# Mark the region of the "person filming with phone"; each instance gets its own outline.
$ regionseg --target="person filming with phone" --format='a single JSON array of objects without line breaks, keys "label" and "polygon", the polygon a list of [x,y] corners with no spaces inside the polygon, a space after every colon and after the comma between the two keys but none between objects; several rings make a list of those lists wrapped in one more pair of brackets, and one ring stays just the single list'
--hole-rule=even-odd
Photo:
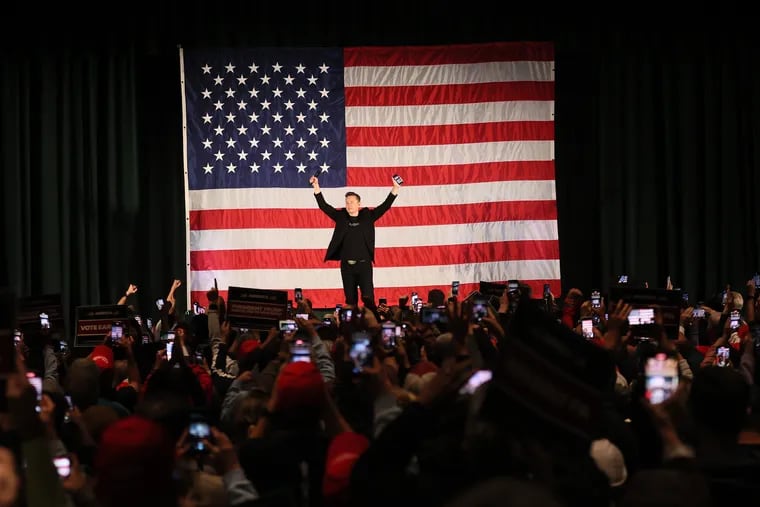
[{"label": "person filming with phone", "polygon": [[319,186],[317,175],[310,177],[309,183],[313,186],[315,198],[320,209],[336,223],[324,260],[339,260],[346,304],[356,305],[359,301],[357,287],[361,290],[362,299],[374,302],[373,268],[375,245],[375,222],[388,211],[396,198],[403,180],[394,174],[392,189],[384,201],[373,209],[361,208],[361,198],[357,193],[350,191],[345,194],[345,209],[336,209],[327,203]]}]

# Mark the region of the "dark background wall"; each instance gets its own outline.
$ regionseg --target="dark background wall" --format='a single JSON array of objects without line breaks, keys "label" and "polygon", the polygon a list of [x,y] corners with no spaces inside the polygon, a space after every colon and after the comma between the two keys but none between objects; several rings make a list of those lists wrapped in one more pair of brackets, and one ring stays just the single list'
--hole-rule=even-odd
[{"label": "dark background wall", "polygon": [[494,11],[494,3],[476,2],[453,6],[433,2],[286,5],[276,2],[189,2],[81,5],[12,5],[4,20],[12,29],[1,34],[5,54],[0,59],[0,195],[3,205],[0,286],[9,285],[22,295],[61,292],[69,311],[77,305],[115,302],[131,281],[139,285],[141,307],[166,292],[173,278],[185,278],[185,240],[180,81],[178,46],[326,46],[465,43],[494,41],[551,40],[556,47],[556,173],[563,289],[605,287],[619,272],[660,287],[668,274],[696,300],[710,298],[728,283],[738,287],[760,268],[760,239],[754,194],[759,187],[760,74],[755,64],[757,46],[749,20],[710,18],[684,23],[642,13],[579,15],[550,14],[541,6],[508,15]]}]

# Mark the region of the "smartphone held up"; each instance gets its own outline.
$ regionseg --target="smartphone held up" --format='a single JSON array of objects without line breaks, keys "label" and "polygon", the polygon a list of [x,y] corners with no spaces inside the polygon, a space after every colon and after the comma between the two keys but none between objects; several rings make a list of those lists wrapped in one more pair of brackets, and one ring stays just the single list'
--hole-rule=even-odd
[{"label": "smartphone held up", "polygon": [[671,397],[677,388],[679,383],[678,361],[674,358],[669,357],[661,353],[648,359],[645,365],[645,395],[648,401],[653,404],[659,404]]}]

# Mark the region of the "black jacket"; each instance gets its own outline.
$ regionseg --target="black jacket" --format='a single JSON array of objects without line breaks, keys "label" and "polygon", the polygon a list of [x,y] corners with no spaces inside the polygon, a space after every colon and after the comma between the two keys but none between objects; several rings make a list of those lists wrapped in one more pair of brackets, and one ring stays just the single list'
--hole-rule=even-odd
[{"label": "black jacket", "polygon": [[[335,222],[335,226],[332,238],[329,244],[324,260],[341,260],[341,253],[340,249],[346,234],[348,230],[349,216],[345,208],[337,209],[328,204],[325,200],[321,191],[320,193],[314,194],[320,209]],[[373,209],[363,208],[359,209],[359,227],[363,234],[364,239],[371,258],[370,260],[374,262],[375,239],[375,231],[374,222],[384,215],[390,208],[397,196],[390,192],[385,201]]]}]

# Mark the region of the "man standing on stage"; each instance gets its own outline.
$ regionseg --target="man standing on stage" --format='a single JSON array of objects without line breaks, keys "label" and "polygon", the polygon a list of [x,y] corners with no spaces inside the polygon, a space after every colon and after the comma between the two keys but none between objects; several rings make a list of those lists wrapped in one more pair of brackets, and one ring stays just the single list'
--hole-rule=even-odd
[{"label": "man standing on stage", "polygon": [[393,177],[393,188],[383,203],[373,209],[361,208],[360,195],[349,191],[345,195],[345,208],[340,210],[333,207],[326,202],[323,196],[316,176],[312,176],[309,181],[313,188],[316,201],[320,209],[336,223],[324,260],[339,260],[341,264],[341,274],[346,304],[357,305],[359,300],[357,286],[361,289],[362,299],[374,301],[373,267],[375,244],[375,222],[388,211],[398,195],[401,178]]}]

